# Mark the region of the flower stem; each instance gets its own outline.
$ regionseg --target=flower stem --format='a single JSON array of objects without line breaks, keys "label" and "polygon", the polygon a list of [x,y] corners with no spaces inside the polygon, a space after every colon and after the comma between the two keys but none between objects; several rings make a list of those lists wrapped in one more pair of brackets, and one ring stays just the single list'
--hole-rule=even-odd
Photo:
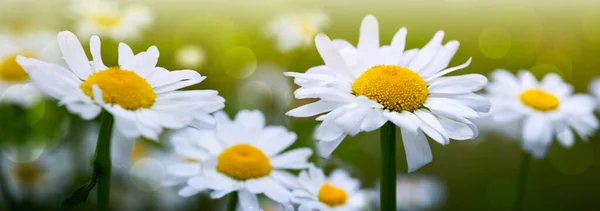
[{"label": "flower stem", "polygon": [[395,154],[396,150],[396,127],[393,123],[388,121],[380,130],[381,158],[381,173],[380,196],[380,202],[381,210],[385,210],[388,211],[392,210],[396,210],[396,158]]},{"label": "flower stem", "polygon": [[235,211],[236,209],[238,199],[238,195],[237,191],[233,191],[235,192],[230,193],[230,196],[228,200],[228,204],[227,211]]},{"label": "flower stem", "polygon": [[94,173],[98,175],[98,185],[97,189],[98,197],[98,210],[103,211],[108,211],[109,209],[110,194],[111,178],[111,169],[112,167],[110,155],[112,131],[113,127],[113,117],[109,112],[103,111],[101,115],[101,123],[97,141],[96,149],[94,158],[93,163]]},{"label": "flower stem", "polygon": [[524,201],[527,183],[527,179],[530,165],[531,156],[528,152],[523,152],[521,160],[520,169],[518,180],[517,192],[517,196],[516,200],[514,204],[513,210],[518,211],[522,210],[523,208],[523,201]]}]

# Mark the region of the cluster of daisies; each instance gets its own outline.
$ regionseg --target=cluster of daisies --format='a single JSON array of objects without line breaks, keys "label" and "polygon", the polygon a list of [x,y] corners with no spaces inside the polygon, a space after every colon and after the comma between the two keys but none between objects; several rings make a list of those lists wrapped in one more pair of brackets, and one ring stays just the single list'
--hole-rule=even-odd
[{"label": "cluster of daisies", "polygon": [[[123,153],[124,160],[137,160],[147,152],[135,141],[141,137],[157,141],[166,129],[171,131],[166,138],[175,151],[168,157],[168,174],[161,185],[179,188],[179,196],[188,197],[207,192],[214,199],[234,194],[242,211],[260,210],[258,195],[263,195],[291,210],[296,207],[300,210],[361,210],[368,202],[368,195],[358,180],[339,168],[327,175],[307,159],[314,153],[311,148],[290,148],[297,139],[297,135],[283,126],[268,126],[261,111],[241,110],[232,119],[223,111],[225,99],[213,90],[180,90],[202,82],[206,77],[193,70],[168,70],[157,65],[160,54],[155,45],[137,54],[125,43],[118,44],[118,64],[105,64],[102,59],[100,38],[94,34],[120,39],[136,33],[151,21],[148,11],[139,7],[122,10],[111,4],[94,5],[87,2],[73,7],[82,17],[76,26],[79,37],[68,31],[59,32],[57,38],[45,35],[35,39],[0,37],[0,92],[2,101],[10,101],[28,107],[42,96],[54,98],[71,112],[86,120],[96,119],[103,111],[114,117],[114,131],[125,139],[113,140]],[[490,83],[485,76],[478,74],[457,75],[452,73],[469,66],[471,59],[458,66],[448,66],[460,46],[458,41],[443,42],[444,31],[437,32],[427,44],[419,49],[406,49],[407,29],[400,28],[389,45],[381,45],[379,38],[379,26],[374,16],[367,16],[361,24],[359,40],[356,46],[342,39],[332,39],[318,32],[326,25],[327,17],[318,13],[275,21],[267,31],[270,35],[288,38],[278,40],[278,45],[284,52],[313,41],[325,64],[310,68],[304,73],[286,72],[300,87],[293,93],[297,99],[318,99],[312,103],[290,110],[287,115],[295,117],[319,116],[315,118],[322,122],[316,130],[319,156],[327,157],[349,136],[377,130],[389,121],[400,128],[409,172],[415,171],[432,161],[432,154],[427,137],[445,146],[451,140],[466,140],[476,138],[479,132],[474,120],[487,117],[497,125],[520,125],[521,131],[510,131],[520,134],[524,149],[537,157],[543,157],[555,137],[562,146],[569,147],[575,143],[575,134],[585,139],[594,133],[599,125],[594,113],[599,101],[590,95],[573,94],[573,87],[554,74],[548,74],[540,82],[528,71],[521,71],[516,76],[505,70],[493,71]],[[89,37],[89,59],[80,41],[80,37]],[[593,93],[600,96],[600,81],[592,83]],[[49,43],[55,43],[61,52],[53,52]],[[484,88],[486,94],[477,94]]]}]

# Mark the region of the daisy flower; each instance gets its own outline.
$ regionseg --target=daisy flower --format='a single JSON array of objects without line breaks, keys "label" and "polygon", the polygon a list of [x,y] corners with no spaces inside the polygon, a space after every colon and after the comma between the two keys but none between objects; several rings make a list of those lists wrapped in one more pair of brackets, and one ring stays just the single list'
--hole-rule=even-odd
[{"label": "daisy flower", "polygon": [[265,34],[269,37],[274,37],[276,40],[276,45],[279,51],[284,52],[288,52],[300,47],[310,45],[315,35],[323,30],[323,28],[327,26],[328,21],[328,17],[325,13],[319,12],[308,12],[310,13],[291,14],[282,16],[268,24]]},{"label": "daisy flower", "polygon": [[473,93],[487,85],[487,78],[478,74],[451,76],[444,75],[469,66],[471,59],[459,66],[446,68],[459,47],[458,41],[451,41],[442,46],[443,31],[437,32],[431,41],[421,49],[405,50],[406,29],[402,28],[395,35],[390,45],[380,46],[377,20],[372,16],[366,16],[361,25],[359,42],[356,48],[345,40],[330,40],[327,36],[320,34],[315,38],[316,46],[326,65],[312,67],[304,73],[289,72],[284,74],[295,78],[294,82],[301,87],[294,92],[297,99],[318,98],[317,102],[308,104],[289,111],[287,115],[297,117],[307,117],[327,113],[316,119],[323,122],[316,131],[321,156],[328,157],[347,135],[353,136],[362,131],[374,131],[389,121],[400,127],[408,163],[409,171],[414,171],[433,160],[426,135],[442,145],[449,144],[449,139],[463,140],[475,138],[479,132],[471,120],[479,117],[479,112],[488,112],[490,103],[484,98]]},{"label": "daisy flower", "polygon": [[118,60],[119,65],[108,67],[103,63],[100,52],[100,39],[96,36],[92,36],[90,40],[90,49],[93,60],[89,61],[77,37],[71,32],[65,31],[58,34],[58,45],[69,68],[65,68],[32,58],[18,57],[17,62],[22,66],[32,79],[36,87],[43,92],[59,100],[59,104],[65,105],[70,112],[77,114],[87,120],[93,119],[104,109],[114,116],[114,126],[118,132],[129,138],[135,138],[143,136],[156,141],[163,128],[175,129],[184,127],[190,124],[199,125],[214,124],[214,119],[208,114],[220,109],[224,106],[224,99],[214,90],[204,90],[178,91],[175,90],[198,83],[206,78],[192,70],[169,71],[161,67],[156,66],[159,55],[158,49],[154,46],[150,47],[147,51],[134,55],[130,47],[123,43],[119,43]]},{"label": "daisy flower", "polygon": [[308,170],[301,172],[298,178],[299,188],[293,190],[293,194],[292,201],[300,205],[299,210],[339,211],[355,211],[362,210],[367,204],[367,196],[366,192],[360,190],[360,181],[349,176],[346,171],[339,169],[333,171],[327,178],[321,169],[311,166]]},{"label": "daisy flower", "polygon": [[30,77],[23,67],[17,63],[16,59],[18,55],[30,58],[35,58],[50,62],[59,59],[60,55],[58,51],[53,51],[55,40],[52,34],[44,32],[38,32],[21,35],[16,35],[0,34],[0,97],[0,101],[5,102],[14,103],[23,107],[30,107],[40,100],[43,96],[36,90],[28,86],[22,86],[30,82]]},{"label": "daisy flower", "polygon": [[259,111],[253,111],[241,110],[236,116],[234,120],[230,120],[224,112],[215,113],[217,123],[215,129],[198,129],[189,127],[178,131],[171,137],[178,155],[200,160],[201,168],[197,163],[173,165],[167,170],[172,174],[190,178],[186,187],[180,191],[180,195],[188,196],[206,189],[212,190],[211,198],[220,198],[230,193],[237,191],[239,198],[239,204],[245,211],[259,208],[256,194],[263,194],[276,202],[284,204],[288,203],[291,193],[286,187],[295,184],[295,177],[284,170],[291,169],[303,169],[309,166],[307,160],[312,153],[310,148],[301,148],[282,152],[296,141],[296,134],[281,126],[265,126],[265,120],[263,114]]},{"label": "daisy flower", "polygon": [[544,157],[555,136],[563,147],[571,147],[575,141],[574,132],[584,139],[592,135],[598,127],[598,121],[593,113],[596,103],[594,98],[585,94],[573,94],[573,87],[565,82],[555,73],[547,74],[540,83],[529,71],[521,70],[516,77],[512,74],[505,70],[497,70],[492,73],[492,80],[486,89],[488,95],[493,106],[491,113],[493,119],[501,126],[507,124],[517,124],[521,126],[517,131],[510,131],[520,136],[524,149],[537,158]]},{"label": "daisy flower", "polygon": [[137,5],[133,5],[122,8],[118,1],[112,0],[73,0],[70,7],[72,13],[76,22],[76,31],[79,36],[86,38],[93,35],[107,36],[117,40],[133,38],[139,36],[141,32],[152,24],[154,18],[151,10],[145,6]]},{"label": "daisy flower", "polygon": [[592,94],[597,98],[597,102],[600,103],[600,78],[595,78],[591,84],[589,89],[591,94]]},{"label": "daisy flower", "polygon": [[27,161],[21,161],[18,159],[13,159],[8,156],[0,156],[1,167],[0,169],[2,174],[7,175],[4,177],[8,183],[7,192],[17,199],[32,199],[39,202],[50,203],[55,203],[54,199],[47,197],[58,194],[64,194],[65,189],[71,184],[74,169],[72,153],[68,149],[60,148],[53,151],[45,152],[35,160]]}]

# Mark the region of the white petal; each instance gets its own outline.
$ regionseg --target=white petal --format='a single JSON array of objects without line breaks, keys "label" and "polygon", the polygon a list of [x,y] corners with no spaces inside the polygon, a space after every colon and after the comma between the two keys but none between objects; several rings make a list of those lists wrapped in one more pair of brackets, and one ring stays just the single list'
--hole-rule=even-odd
[{"label": "white petal", "polygon": [[285,169],[300,169],[308,167],[309,163],[307,162],[308,158],[312,155],[312,150],[309,148],[298,148],[291,150],[284,153],[276,156],[271,159],[271,165],[276,168]]},{"label": "white petal", "polygon": [[383,114],[388,120],[392,122],[399,127],[402,128],[412,131],[416,131],[419,127],[421,124],[421,120],[414,114],[410,112],[405,111],[400,113],[396,112],[392,112],[384,111]]},{"label": "white petal", "polygon": [[58,44],[60,48],[64,58],[71,71],[81,79],[85,80],[89,75],[93,73],[89,61],[83,48],[81,44],[76,35],[71,32],[67,31],[63,31],[58,34]]},{"label": "white petal", "polygon": [[426,82],[431,82],[435,80],[440,77],[452,72],[468,67],[470,65],[472,58],[469,58],[465,63],[458,66],[453,67],[445,69],[432,76],[425,79]]},{"label": "white petal", "polygon": [[438,78],[429,85],[429,92],[433,94],[462,94],[471,93],[477,91],[481,89],[487,85],[488,79],[482,75],[478,74],[466,74],[468,75],[454,76],[450,76]]},{"label": "white petal", "polygon": [[357,47],[357,48],[363,55],[367,55],[376,51],[380,47],[379,40],[379,34],[378,23],[375,17],[371,15],[367,15],[363,20],[361,24],[360,31],[359,41]]},{"label": "white petal", "polygon": [[258,110],[242,110],[237,113],[234,121],[238,124],[244,125],[244,126],[248,128],[260,130],[264,127],[265,123],[265,118],[262,112]]},{"label": "white petal", "polygon": [[430,147],[426,138],[422,131],[416,131],[416,132],[403,129],[401,130],[402,140],[404,145],[408,167],[408,173],[413,172],[432,161],[432,155]]},{"label": "white petal", "polygon": [[367,112],[364,119],[361,124],[360,129],[367,132],[374,131],[384,125],[387,120],[384,116],[382,111],[372,109],[372,110],[367,111]]},{"label": "white petal", "polygon": [[238,190],[239,203],[243,210],[256,210],[260,208],[259,206],[258,199],[256,195],[251,193],[247,191],[240,190],[239,192]]},{"label": "white petal", "polygon": [[536,78],[531,72],[525,71],[520,71],[518,74],[518,76],[521,82],[521,85],[522,89],[531,89],[538,88],[539,86],[539,84]]},{"label": "white petal", "polygon": [[119,66],[123,69],[131,70],[135,67],[136,63],[135,57],[133,52],[132,50],[127,44],[123,43],[119,43],[118,50],[118,60]]},{"label": "white petal", "polygon": [[342,104],[343,103],[330,101],[321,100],[316,102],[304,105],[297,108],[291,110],[286,113],[286,115],[296,117],[307,117],[312,116],[326,112],[328,112],[342,105]]},{"label": "white petal", "polygon": [[94,71],[98,71],[103,70],[108,68],[104,65],[101,55],[101,49],[100,38],[97,36],[92,36],[90,39],[90,51],[92,55],[93,63],[94,67]]},{"label": "white petal", "polygon": [[400,59],[402,58],[405,48],[406,39],[407,33],[407,29],[403,27],[397,32],[396,33],[392,39],[391,46],[391,50],[390,54],[392,61],[390,61],[390,63],[398,65],[400,65]]},{"label": "white petal", "polygon": [[327,36],[322,34],[318,34],[315,38],[315,43],[318,51],[327,66],[333,71],[340,74],[340,75],[344,75],[348,77],[352,77],[349,72],[344,60],[335,47],[331,42],[331,41]]},{"label": "white petal", "polygon": [[438,50],[442,47],[441,43],[445,34],[444,31],[438,31],[430,41],[421,49],[417,55],[413,60],[408,67],[413,70],[420,72],[422,68],[429,64],[429,62],[431,62],[435,55]]},{"label": "white petal", "polygon": [[522,132],[524,144],[525,149],[530,151],[535,157],[539,158],[543,157],[552,140],[552,129],[548,120],[544,116],[539,114],[535,114],[525,119]]},{"label": "white petal", "polygon": [[421,119],[423,123],[420,128],[428,135],[433,139],[439,143],[445,145],[449,143],[448,135],[447,132],[439,122],[439,120],[432,114],[426,111],[422,110],[417,110],[416,112],[415,110],[415,115]]},{"label": "white petal", "polygon": [[327,158],[331,155],[334,150],[336,149],[346,136],[345,135],[330,141],[319,141],[318,144],[318,149],[320,157]]}]

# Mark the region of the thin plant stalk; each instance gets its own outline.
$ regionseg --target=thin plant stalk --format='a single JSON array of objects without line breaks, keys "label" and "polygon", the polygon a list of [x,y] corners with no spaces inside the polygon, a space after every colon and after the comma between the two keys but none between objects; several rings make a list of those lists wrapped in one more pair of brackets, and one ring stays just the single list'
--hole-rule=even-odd
[{"label": "thin plant stalk", "polygon": [[525,198],[526,192],[527,180],[528,176],[531,157],[531,154],[527,153],[528,152],[523,152],[523,155],[522,155],[520,167],[518,179],[517,192],[516,200],[514,204],[513,210],[515,211],[519,211],[523,210],[523,203]]},{"label": "thin plant stalk", "polygon": [[111,155],[110,148],[111,150],[111,140],[114,120],[112,115],[104,110],[101,117],[101,123],[97,141],[96,149],[94,157],[93,162],[94,173],[98,176],[97,192],[98,202],[98,210],[103,211],[109,211],[110,199],[111,175],[112,167],[110,155]]},{"label": "thin plant stalk", "polygon": [[385,210],[388,211],[392,210],[396,210],[396,137],[396,126],[392,122],[388,122],[380,129],[381,159],[381,173],[380,196],[380,202],[381,210]]}]

